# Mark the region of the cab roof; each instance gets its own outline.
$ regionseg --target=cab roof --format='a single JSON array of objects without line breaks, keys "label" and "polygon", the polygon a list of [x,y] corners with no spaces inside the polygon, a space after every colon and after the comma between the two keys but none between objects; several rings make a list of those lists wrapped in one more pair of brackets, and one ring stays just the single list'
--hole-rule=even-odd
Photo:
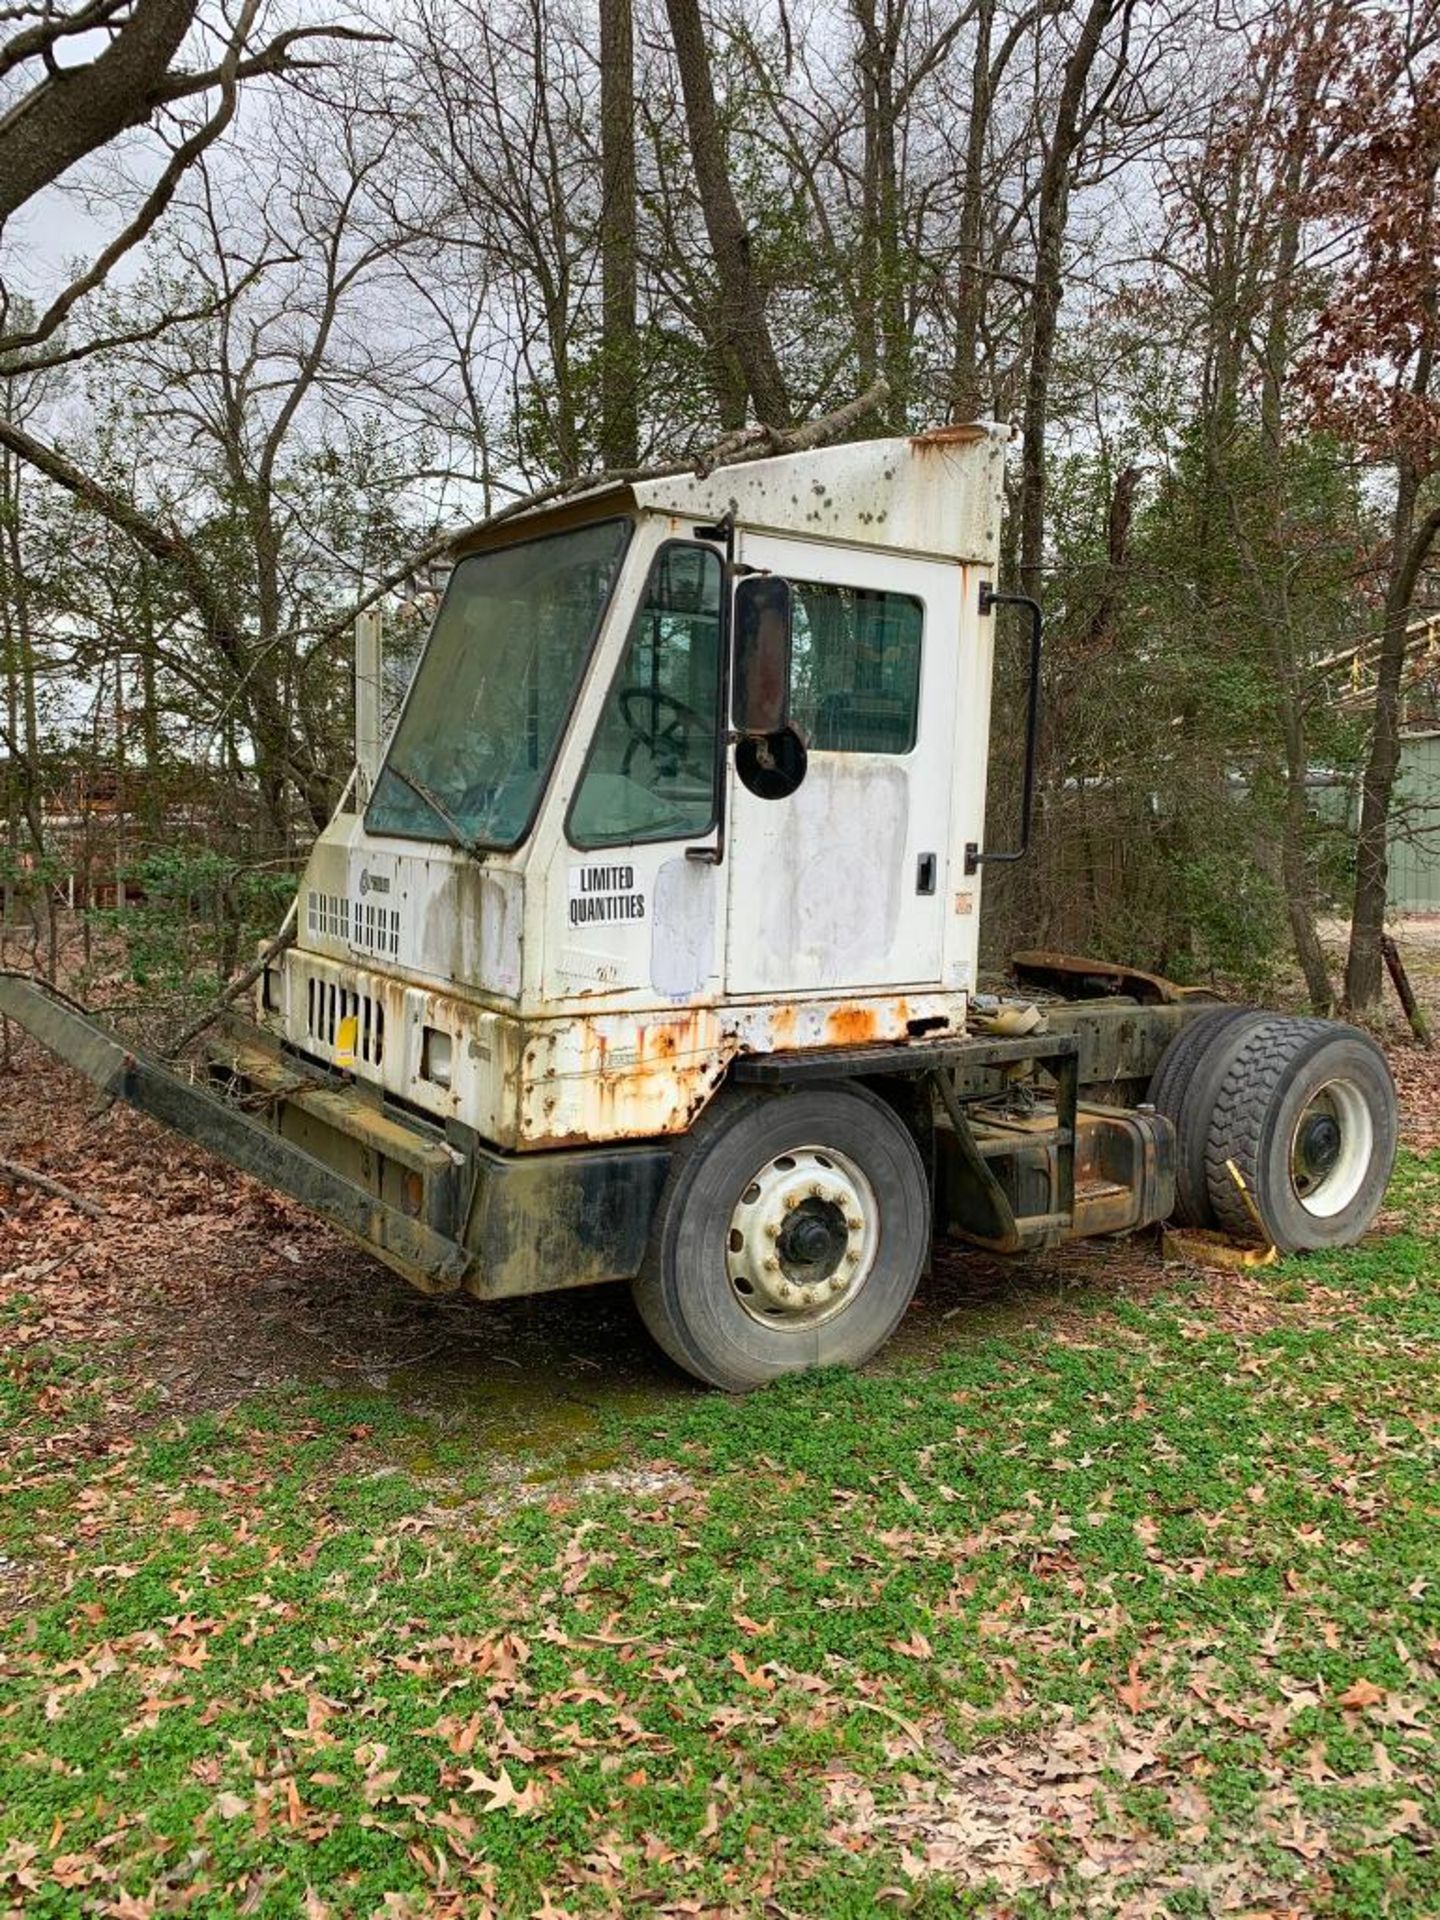
[{"label": "cab roof", "polygon": [[987,421],[901,437],[877,438],[717,466],[704,474],[693,469],[582,489],[557,500],[481,524],[458,535],[451,550],[455,557],[621,512],[659,512],[696,525],[719,522],[729,512],[740,528],[993,566],[997,560],[1004,452],[1010,429]]}]

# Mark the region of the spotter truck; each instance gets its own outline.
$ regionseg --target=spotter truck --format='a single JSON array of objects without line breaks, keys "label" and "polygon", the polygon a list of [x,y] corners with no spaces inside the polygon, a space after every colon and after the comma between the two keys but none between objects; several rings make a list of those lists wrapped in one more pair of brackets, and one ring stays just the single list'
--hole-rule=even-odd
[{"label": "spotter truck", "polygon": [[[600,1283],[629,1282],[646,1326],[675,1363],[716,1388],[741,1392],[796,1368],[865,1362],[896,1328],[940,1238],[1007,1255],[1172,1219],[1300,1250],[1349,1244],[1373,1223],[1396,1152],[1396,1093],[1381,1049],[1355,1027],[1231,1006],[1138,970],[1045,951],[1016,955],[1010,994],[976,991],[984,869],[1021,856],[1030,836],[1042,641],[1040,606],[997,587],[1005,429],[982,422],[593,487],[459,535],[433,629],[382,751],[375,623],[357,623],[356,775],[306,860],[288,927],[256,978],[253,1015],[213,1032],[202,1072],[172,1070],[28,977],[0,978],[0,1009],[93,1081],[306,1205],[423,1290],[491,1300]],[[1029,672],[1018,844],[996,849],[985,838],[994,634],[1005,605],[1028,621]]]}]

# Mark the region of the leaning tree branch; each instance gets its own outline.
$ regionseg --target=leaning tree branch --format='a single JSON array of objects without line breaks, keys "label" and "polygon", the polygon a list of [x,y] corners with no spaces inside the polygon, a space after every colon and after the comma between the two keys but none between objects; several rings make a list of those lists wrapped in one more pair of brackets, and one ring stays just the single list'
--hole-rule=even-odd
[{"label": "leaning tree branch", "polygon": [[[0,354],[6,355],[4,371],[7,377],[41,373],[117,350],[151,343],[171,329],[213,319],[227,304],[224,295],[218,295],[195,306],[163,314],[148,322],[76,342],[73,346],[56,346],[42,354],[27,354],[24,349],[43,344],[44,336],[33,329],[21,334],[7,335],[0,331]],[[256,264],[239,284],[241,290],[264,271],[263,265]]]},{"label": "leaning tree branch", "polygon": [[[884,406],[891,389],[882,374],[861,395],[828,414],[793,428],[779,429],[760,422],[730,432],[697,457],[640,467],[604,470],[550,484],[512,502],[477,521],[439,533],[376,582],[340,619],[328,624],[317,636],[311,651],[319,651],[345,635],[357,614],[366,610],[465,538],[551,503],[605,487],[626,485],[691,472],[703,478],[717,467],[811,449],[843,438],[861,421]],[[0,440],[5,430],[0,420]]]},{"label": "leaning tree branch", "polygon": [[165,76],[194,20],[197,0],[139,0],[95,59],[65,70],[51,70],[0,115],[0,224],[38,192],[56,181],[77,162],[108,143],[127,128],[143,124],[153,113],[151,91]]},{"label": "leaning tree branch", "polygon": [[191,601],[212,637],[222,638],[237,625],[217,592],[201,557],[183,536],[166,529],[126,498],[104,486],[57,449],[41,441],[0,412],[0,447],[7,447],[15,455],[101,515],[156,560],[174,567]]},{"label": "leaning tree branch", "polygon": [[[238,31],[236,43],[215,73],[221,92],[220,102],[211,117],[179,145],[135,216],[98,255],[92,265],[63,291],[29,331],[17,339],[0,339],[0,349],[25,348],[42,344],[60,328],[75,305],[106,279],[116,263],[148,234],[167,209],[187,170],[232,122],[236,108],[240,62]],[[252,6],[244,16],[247,21],[253,12]]]},{"label": "leaning tree branch", "polygon": [[[327,64],[323,61],[292,59],[290,49],[298,43],[314,40],[344,41],[373,44],[391,44],[393,37],[387,33],[338,26],[293,28],[281,33],[265,47],[237,63],[236,78],[241,81],[266,75],[273,76],[316,68]],[[210,89],[221,82],[222,66],[192,73],[178,72],[154,89],[151,98],[158,105],[168,104]]]},{"label": "leaning tree branch", "polygon": [[[75,13],[63,15],[53,13],[48,7],[40,20],[15,33],[0,46],[0,78],[31,57],[48,57],[61,39],[80,35],[100,27],[128,4],[130,0],[92,0]],[[20,17],[20,10],[0,9],[0,21]]]},{"label": "leaning tree branch", "polygon": [[125,130],[146,124],[167,104],[260,75],[279,75],[324,63],[297,58],[291,50],[309,40],[386,41],[390,36],[346,26],[314,26],[288,30],[253,53],[244,49],[257,12],[253,4],[243,6],[223,59],[213,67],[188,72],[171,68],[197,13],[197,0],[135,0],[126,19],[113,29],[109,43],[91,61],[62,69],[47,61],[47,73],[0,114],[0,226],[32,197]]},{"label": "leaning tree branch", "polygon": [[296,919],[293,905],[278,933],[262,950],[255,960],[223,990],[216,1003],[201,1016],[187,1025],[173,1042],[164,1049],[161,1059],[175,1060],[190,1044],[219,1019],[240,996],[259,979],[264,970],[282,953],[296,942]]}]

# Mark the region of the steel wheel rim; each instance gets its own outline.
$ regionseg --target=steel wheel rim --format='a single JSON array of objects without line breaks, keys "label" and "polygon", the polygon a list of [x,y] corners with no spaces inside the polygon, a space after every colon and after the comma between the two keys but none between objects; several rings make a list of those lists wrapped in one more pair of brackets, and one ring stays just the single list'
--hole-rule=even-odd
[{"label": "steel wheel rim", "polygon": [[1291,1186],[1299,1205],[1316,1218],[1332,1218],[1353,1202],[1361,1189],[1373,1157],[1375,1129],[1369,1106],[1360,1089],[1348,1080],[1338,1079],[1326,1083],[1314,1093],[1297,1119],[1291,1142],[1289,1162]]},{"label": "steel wheel rim", "polygon": [[837,1316],[852,1304],[873,1272],[879,1243],[879,1207],[872,1184],[854,1160],[832,1148],[812,1145],[792,1148],[761,1165],[738,1196],[726,1233],[726,1270],[732,1296],[749,1318],[780,1332],[807,1331]]}]

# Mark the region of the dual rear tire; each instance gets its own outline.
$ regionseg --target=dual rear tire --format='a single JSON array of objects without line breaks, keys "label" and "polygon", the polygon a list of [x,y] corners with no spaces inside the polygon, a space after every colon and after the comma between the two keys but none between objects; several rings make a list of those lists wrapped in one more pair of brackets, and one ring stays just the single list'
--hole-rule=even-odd
[{"label": "dual rear tire", "polygon": [[1202,1015],[1183,1029],[1166,1053],[1151,1083],[1151,1101],[1176,1129],[1176,1221],[1253,1238],[1258,1232],[1286,1253],[1351,1245],[1369,1228],[1378,1212],[1394,1162],[1398,1135],[1397,1100],[1385,1055],[1369,1034],[1339,1023],[1226,1008]]},{"label": "dual rear tire", "polygon": [[[912,1299],[930,1247],[931,1197],[926,1168],[912,1131],[894,1107],[855,1081],[779,1092],[733,1086],[723,1089],[677,1148],[633,1293],[656,1343],[683,1369],[716,1388],[739,1393],[806,1367],[860,1366],[890,1338]],[[1177,1217],[1183,1224],[1265,1236],[1285,1252],[1348,1245],[1366,1232],[1380,1206],[1396,1152],[1396,1094],[1382,1051],[1367,1034],[1332,1022],[1283,1018],[1248,1009],[1218,1008],[1187,1023],[1168,1049],[1152,1081],[1151,1100],[1176,1128]]]}]

